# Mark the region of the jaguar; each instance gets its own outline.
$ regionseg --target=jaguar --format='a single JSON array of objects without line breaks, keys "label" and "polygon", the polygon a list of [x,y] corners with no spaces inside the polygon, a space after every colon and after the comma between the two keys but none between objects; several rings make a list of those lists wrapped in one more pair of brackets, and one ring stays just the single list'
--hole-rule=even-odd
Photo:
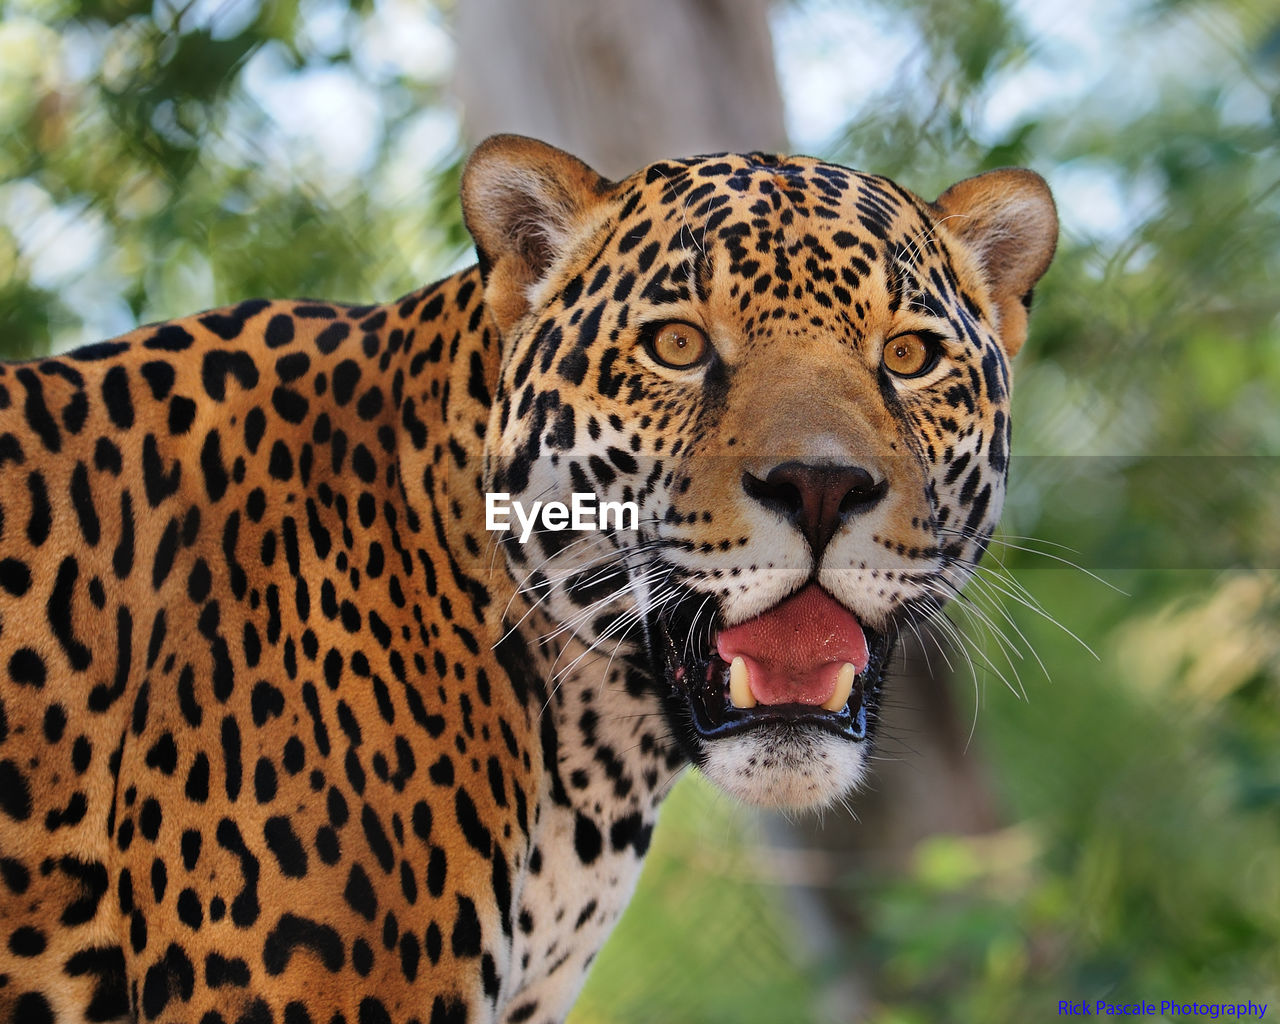
[{"label": "jaguar", "polygon": [[[40,361],[0,364],[0,1021],[197,1021],[203,1024],[468,1024],[562,1020],[633,888],[665,793],[689,765],[745,803],[801,810],[845,799],[864,775],[895,639],[957,592],[980,558],[1000,515],[1009,460],[1011,360],[1025,341],[1032,290],[1053,257],[1058,223],[1048,186],[1031,170],[989,170],[926,201],[889,180],[809,158],[752,153],[660,161],[619,182],[536,140],[500,135],[480,144],[465,167],[460,197],[479,263],[384,306],[256,300],[163,323]],[[582,494],[637,510],[593,530],[548,514]],[[528,536],[486,528],[491,495],[545,510]]]}]

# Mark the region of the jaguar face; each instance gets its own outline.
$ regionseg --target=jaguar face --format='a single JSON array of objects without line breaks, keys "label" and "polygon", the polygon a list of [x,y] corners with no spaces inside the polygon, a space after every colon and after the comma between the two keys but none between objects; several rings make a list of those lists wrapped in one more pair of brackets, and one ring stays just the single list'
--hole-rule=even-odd
[{"label": "jaguar face", "polygon": [[555,625],[547,639],[570,646],[558,663],[578,667],[619,657],[645,664],[668,727],[694,763],[723,789],[749,802],[793,808],[819,806],[840,798],[862,778],[887,665],[900,631],[940,608],[972,572],[999,518],[1004,493],[1009,437],[1009,361],[1025,338],[1030,291],[1052,258],[1057,223],[1048,189],[1031,171],[997,171],[960,183],[929,204],[888,180],[802,157],[717,156],[657,164],[619,183],[606,182],[573,158],[528,140],[504,137],[480,147],[464,178],[464,207],[481,256],[489,303],[503,337],[503,368],[486,446],[487,487],[519,499],[570,503],[575,492],[637,507],[636,528],[594,532],[547,529],[504,547],[513,578]]}]

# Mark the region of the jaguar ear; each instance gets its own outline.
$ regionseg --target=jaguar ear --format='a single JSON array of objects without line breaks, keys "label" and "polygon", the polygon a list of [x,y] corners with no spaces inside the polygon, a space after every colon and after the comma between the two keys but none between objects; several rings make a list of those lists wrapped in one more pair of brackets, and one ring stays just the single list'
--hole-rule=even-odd
[{"label": "jaguar ear", "polygon": [[575,157],[540,141],[516,135],[505,134],[489,137],[474,150],[462,174],[461,195],[465,223],[475,241],[488,303],[503,333],[537,301],[537,287],[557,260],[573,249],[598,225],[602,202],[612,184]]},{"label": "jaguar ear", "polygon": [[971,250],[983,272],[998,313],[1000,338],[1009,356],[1015,355],[1025,342],[1031,290],[1050,265],[1057,244],[1058,222],[1054,201],[1045,180],[1033,171],[1015,168],[991,171],[962,181],[947,189],[934,204],[940,223]]}]

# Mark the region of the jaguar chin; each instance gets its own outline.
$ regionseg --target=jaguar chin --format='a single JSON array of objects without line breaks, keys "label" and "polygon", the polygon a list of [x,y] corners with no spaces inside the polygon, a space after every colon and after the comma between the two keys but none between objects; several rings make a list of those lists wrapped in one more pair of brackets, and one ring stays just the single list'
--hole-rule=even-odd
[{"label": "jaguar chin", "polygon": [[691,761],[725,791],[749,803],[793,809],[825,806],[856,786],[864,774],[868,736],[874,728],[885,667],[893,647],[889,633],[868,628],[816,583],[811,583],[736,627],[713,621],[702,631],[693,625],[701,599],[692,595],[648,618],[649,649],[655,654],[655,675],[666,683],[665,710],[670,726]]}]

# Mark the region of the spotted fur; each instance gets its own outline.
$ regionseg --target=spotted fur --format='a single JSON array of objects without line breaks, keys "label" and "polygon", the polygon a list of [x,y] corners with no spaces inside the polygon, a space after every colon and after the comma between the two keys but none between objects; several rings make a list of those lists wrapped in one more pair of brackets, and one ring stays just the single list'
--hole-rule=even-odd
[{"label": "spotted fur", "polygon": [[[690,759],[727,790],[751,801],[804,807],[838,798],[860,777],[891,637],[962,584],[1000,514],[1008,450],[1009,359],[1023,341],[1028,294],[1050,259],[1056,226],[1045,186],[1029,172],[999,172],[961,183],[931,205],[889,181],[805,158],[721,156],[660,163],[616,184],[541,143],[502,136],[483,145],[469,164],[462,197],[481,263],[386,306],[254,301],[142,329],[55,359],[0,366],[0,1020],[463,1024],[561,1020],[633,886],[663,794]],[[815,580],[882,640],[858,690],[864,729],[762,721],[718,737],[697,730],[682,669],[713,629],[765,610]],[[785,459],[859,467],[884,486],[884,499],[842,517],[823,545],[742,482]],[[540,533],[527,547],[484,530],[484,494],[496,490],[531,499],[588,490],[641,506],[638,531]],[[714,354],[693,371],[655,363],[643,342],[653,325],[675,320],[701,327]],[[938,365],[917,379],[893,379],[880,364],[884,339],[911,329],[938,339]]]}]

